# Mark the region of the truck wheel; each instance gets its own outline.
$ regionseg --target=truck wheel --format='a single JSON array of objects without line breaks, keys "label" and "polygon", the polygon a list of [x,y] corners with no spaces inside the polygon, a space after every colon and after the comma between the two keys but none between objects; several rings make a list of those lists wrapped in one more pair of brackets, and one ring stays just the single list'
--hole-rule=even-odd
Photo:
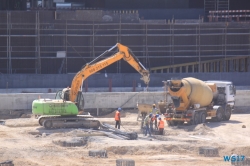
[{"label": "truck wheel", "polygon": [[47,129],[51,129],[51,128],[53,124],[51,120],[45,120],[43,123],[43,127],[45,127]]},{"label": "truck wheel", "polygon": [[231,115],[231,107],[229,106],[228,105],[225,109],[225,113],[223,119],[223,120],[228,121],[230,119]]},{"label": "truck wheel", "polygon": [[216,112],[216,121],[219,122],[221,121],[223,116],[222,111],[222,107],[218,108],[218,110]]},{"label": "truck wheel", "polygon": [[183,125],[184,123],[184,121],[180,121],[179,120],[178,125]]},{"label": "truck wheel", "polygon": [[166,121],[168,125],[168,126],[172,126],[172,125],[171,121]]},{"label": "truck wheel", "polygon": [[168,126],[177,126],[177,122],[175,121],[167,121]]},{"label": "truck wheel", "polygon": [[205,123],[206,121],[206,114],[203,112],[201,112],[200,115],[200,121],[201,123]]},{"label": "truck wheel", "polygon": [[178,122],[176,121],[172,121],[172,125],[175,126],[179,125],[178,124]]},{"label": "truck wheel", "polygon": [[195,112],[193,117],[188,123],[188,125],[194,125],[199,124],[200,120],[199,121],[200,118],[199,113]]},{"label": "truck wheel", "polygon": [[194,114],[193,123],[195,125],[200,123],[200,120],[199,113],[195,112]]}]

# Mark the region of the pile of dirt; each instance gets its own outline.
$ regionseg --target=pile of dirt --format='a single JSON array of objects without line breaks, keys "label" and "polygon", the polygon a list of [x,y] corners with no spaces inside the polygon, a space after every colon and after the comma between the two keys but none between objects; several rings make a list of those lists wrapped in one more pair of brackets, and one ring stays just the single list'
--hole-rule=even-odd
[{"label": "pile of dirt", "polygon": [[17,119],[9,119],[5,121],[5,126],[10,127],[26,127],[39,126],[38,121],[37,119],[29,118],[20,118],[23,120]]},{"label": "pile of dirt", "polygon": [[196,126],[193,130],[194,134],[193,132],[193,135],[210,135],[214,136],[216,134],[214,134],[212,129],[209,127],[205,125],[207,124],[200,124]]},{"label": "pile of dirt", "polygon": [[31,111],[29,110],[2,110],[1,109],[0,114],[1,119],[9,119],[24,118],[31,118],[32,116]]},{"label": "pile of dirt", "polygon": [[176,161],[181,160],[188,161],[186,160],[193,161],[197,160],[196,158],[185,155],[173,155],[169,154],[171,155],[153,155],[148,158],[148,159],[153,160],[168,160],[166,161],[173,160],[178,160]]},{"label": "pile of dirt", "polygon": [[157,150],[157,152],[163,154],[171,154],[175,153],[179,154],[183,154],[187,153],[191,154],[197,153],[197,148],[190,145],[186,146],[188,145],[147,145],[143,146],[139,145],[141,146],[112,146],[107,148],[108,153],[112,153],[118,155],[148,155],[155,154]]},{"label": "pile of dirt", "polygon": [[64,147],[72,147],[83,146],[87,144],[88,138],[88,137],[83,138],[81,137],[66,137],[62,138],[54,139],[52,142],[57,145]]}]

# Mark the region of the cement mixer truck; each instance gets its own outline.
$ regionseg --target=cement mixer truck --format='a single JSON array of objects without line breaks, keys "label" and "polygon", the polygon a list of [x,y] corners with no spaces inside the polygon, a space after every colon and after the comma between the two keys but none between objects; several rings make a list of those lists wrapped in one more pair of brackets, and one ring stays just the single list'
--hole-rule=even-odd
[{"label": "cement mixer truck", "polygon": [[230,119],[232,111],[234,110],[236,90],[232,82],[228,81],[202,81],[195,78],[189,77],[184,79],[173,78],[165,82],[165,85],[167,85],[168,93],[171,97],[172,101],[172,107],[167,109],[164,114],[166,120],[169,126],[172,126],[186,122],[190,124],[196,124],[205,123],[207,118],[210,118],[218,122],[223,120],[227,121]]}]

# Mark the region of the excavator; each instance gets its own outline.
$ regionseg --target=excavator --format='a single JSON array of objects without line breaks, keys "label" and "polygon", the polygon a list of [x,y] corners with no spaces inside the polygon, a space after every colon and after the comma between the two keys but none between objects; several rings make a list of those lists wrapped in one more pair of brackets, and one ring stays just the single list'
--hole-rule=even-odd
[{"label": "excavator", "polygon": [[[136,70],[142,75],[141,80],[148,86],[150,80],[149,76],[149,72],[141,63],[135,56],[129,48],[119,43],[117,44],[108,50],[107,50],[99,56],[84,66],[82,68],[74,77],[71,84],[71,88],[65,88],[61,90],[56,93],[55,99],[37,99],[33,101],[32,106],[32,113],[37,116],[39,116],[38,121],[40,125],[47,129],[56,128],[64,128],[68,127],[79,128],[89,128],[98,129],[101,125],[99,121],[89,114],[87,115],[80,115],[79,112],[83,112],[84,106],[84,98],[82,93],[82,89],[83,81],[87,79],[88,77],[101,70],[118,61],[122,59],[126,61]],[[112,51],[116,47],[118,48],[118,52],[104,59],[100,60],[101,57]]]}]

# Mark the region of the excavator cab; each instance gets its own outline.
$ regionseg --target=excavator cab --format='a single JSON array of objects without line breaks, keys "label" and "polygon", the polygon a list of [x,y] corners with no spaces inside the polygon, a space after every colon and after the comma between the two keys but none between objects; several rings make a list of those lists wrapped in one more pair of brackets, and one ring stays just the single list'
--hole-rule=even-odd
[{"label": "excavator cab", "polygon": [[[70,88],[64,88],[63,90],[59,90],[56,94],[55,99],[61,99],[65,101],[70,101]],[[78,91],[77,97],[76,98],[75,103],[78,108],[79,111],[83,111],[84,107],[84,99],[83,95],[81,91]]]}]

